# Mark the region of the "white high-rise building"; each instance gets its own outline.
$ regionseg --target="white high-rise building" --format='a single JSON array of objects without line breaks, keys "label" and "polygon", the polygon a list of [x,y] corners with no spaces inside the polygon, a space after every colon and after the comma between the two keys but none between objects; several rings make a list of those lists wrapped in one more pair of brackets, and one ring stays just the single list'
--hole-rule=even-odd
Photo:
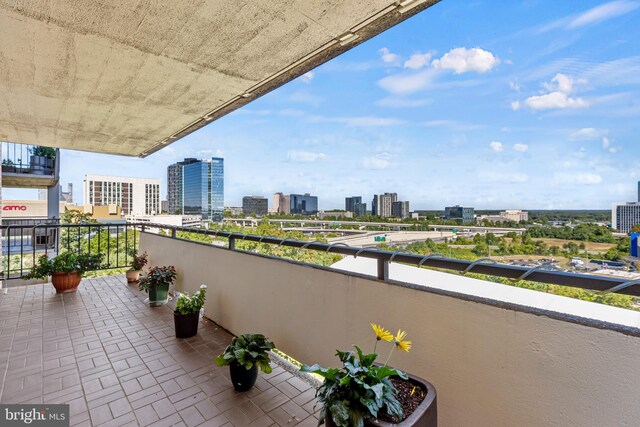
[{"label": "white high-rise building", "polygon": [[619,232],[629,233],[634,225],[640,225],[640,202],[631,202],[624,204],[617,204],[612,207],[612,228],[621,231]]},{"label": "white high-rise building", "polygon": [[153,215],[161,213],[160,198],[160,179],[132,178],[128,177],[108,176],[86,175],[84,181],[83,186],[84,204],[96,206],[109,205],[121,205],[123,215]]}]

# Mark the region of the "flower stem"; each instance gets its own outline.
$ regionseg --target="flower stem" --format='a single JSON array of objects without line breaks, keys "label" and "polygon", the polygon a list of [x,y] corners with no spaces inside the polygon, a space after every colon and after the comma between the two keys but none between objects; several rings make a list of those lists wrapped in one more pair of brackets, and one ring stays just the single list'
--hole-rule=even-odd
[{"label": "flower stem", "polygon": [[388,367],[387,366],[390,360],[392,354],[396,346],[394,345],[391,350],[389,354],[385,363],[384,367]]}]

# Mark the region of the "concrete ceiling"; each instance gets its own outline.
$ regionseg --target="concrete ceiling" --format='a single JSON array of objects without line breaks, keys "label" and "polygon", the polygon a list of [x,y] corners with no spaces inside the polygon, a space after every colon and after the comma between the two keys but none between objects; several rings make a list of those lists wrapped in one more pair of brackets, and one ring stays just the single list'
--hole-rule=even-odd
[{"label": "concrete ceiling", "polygon": [[293,79],[435,3],[440,0],[156,0],[77,0],[55,1],[44,0],[16,1],[0,0],[0,140],[88,151],[144,157]]}]

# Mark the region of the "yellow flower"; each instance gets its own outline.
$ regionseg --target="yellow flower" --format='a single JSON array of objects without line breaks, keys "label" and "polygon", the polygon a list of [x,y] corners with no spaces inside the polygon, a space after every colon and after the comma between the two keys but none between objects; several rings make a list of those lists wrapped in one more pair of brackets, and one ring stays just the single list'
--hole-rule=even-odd
[{"label": "yellow flower", "polygon": [[381,325],[376,325],[378,324],[371,323],[371,325],[375,333],[376,337],[376,338],[379,342],[380,340],[389,341],[389,342],[393,340],[393,336],[388,330],[384,329]]},{"label": "yellow flower", "polygon": [[406,331],[398,330],[398,332],[394,339],[396,348],[398,348],[406,352],[408,352],[411,348],[411,341],[407,340],[404,340],[407,334]]}]

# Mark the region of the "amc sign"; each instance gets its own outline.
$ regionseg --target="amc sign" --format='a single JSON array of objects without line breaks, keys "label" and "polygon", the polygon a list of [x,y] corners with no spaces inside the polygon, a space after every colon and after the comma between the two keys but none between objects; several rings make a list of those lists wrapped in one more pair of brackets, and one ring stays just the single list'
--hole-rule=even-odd
[{"label": "amc sign", "polygon": [[2,207],[3,212],[4,211],[25,211],[27,210],[27,206],[23,205],[6,205]]}]

